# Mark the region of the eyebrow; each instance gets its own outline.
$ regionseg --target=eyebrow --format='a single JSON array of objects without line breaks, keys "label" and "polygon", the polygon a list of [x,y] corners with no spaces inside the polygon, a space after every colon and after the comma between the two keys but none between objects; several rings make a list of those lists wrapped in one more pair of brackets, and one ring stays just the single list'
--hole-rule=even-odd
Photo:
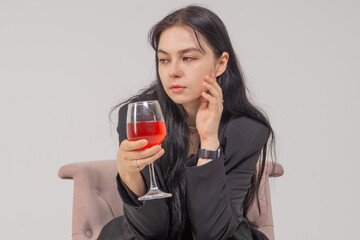
[{"label": "eyebrow", "polygon": [[[184,54],[184,53],[192,51],[200,52],[201,54],[205,54],[199,49],[194,47],[191,47],[181,50],[178,51],[178,55]],[[161,49],[158,49],[158,53],[163,53],[167,55],[168,55],[170,54],[165,51]]]}]

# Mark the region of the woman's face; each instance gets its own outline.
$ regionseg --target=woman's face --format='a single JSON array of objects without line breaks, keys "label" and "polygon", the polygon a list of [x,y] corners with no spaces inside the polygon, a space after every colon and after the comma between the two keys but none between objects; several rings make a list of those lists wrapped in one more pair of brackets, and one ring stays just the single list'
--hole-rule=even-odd
[{"label": "woman's face", "polygon": [[159,62],[158,69],[161,81],[167,94],[175,103],[180,104],[195,103],[199,101],[202,92],[206,90],[203,84],[206,75],[210,75],[213,71],[216,75],[217,61],[212,50],[204,37],[200,33],[198,35],[201,45],[205,52],[202,51],[192,28],[184,25],[178,25],[169,28],[163,31],[159,39],[158,52],[157,51]]}]

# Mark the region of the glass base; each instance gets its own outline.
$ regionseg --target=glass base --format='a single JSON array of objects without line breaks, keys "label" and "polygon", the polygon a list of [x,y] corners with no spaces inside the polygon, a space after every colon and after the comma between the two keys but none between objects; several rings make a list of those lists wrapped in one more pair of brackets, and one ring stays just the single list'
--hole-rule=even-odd
[{"label": "glass base", "polygon": [[143,196],[138,198],[139,201],[149,200],[156,199],[167,198],[172,196],[172,194],[171,193],[167,193],[163,192],[158,189],[150,189],[150,190],[147,194]]}]

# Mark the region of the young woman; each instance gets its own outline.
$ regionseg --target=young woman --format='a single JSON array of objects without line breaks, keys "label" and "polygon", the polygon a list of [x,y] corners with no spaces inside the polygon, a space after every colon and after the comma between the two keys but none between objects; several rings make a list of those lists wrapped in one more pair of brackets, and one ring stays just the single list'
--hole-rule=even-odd
[{"label": "young woman", "polygon": [[[120,107],[118,129],[120,145],[117,156],[118,175],[117,180],[119,193],[124,203],[124,215],[111,221],[102,230],[99,239],[252,239],[256,234],[259,239],[267,239],[265,235],[252,228],[246,218],[247,210],[255,199],[263,171],[268,145],[273,142],[273,131],[266,117],[249,102],[238,62],[225,27],[220,18],[208,9],[197,6],[189,6],[171,13],[153,27],[149,35],[150,42],[155,51],[157,78],[150,87],[115,107]],[[147,144],[146,140],[128,141],[126,135],[126,125],[127,103],[143,100],[158,100],[162,109],[166,125],[167,135],[162,145],[143,150],[137,150]],[[149,175],[147,167],[153,161],[160,189],[172,193],[173,197],[159,200],[138,201],[138,197],[146,194],[149,186]],[[216,152],[212,158],[206,158],[198,153],[199,148]],[[257,162],[261,168],[255,173]]]}]

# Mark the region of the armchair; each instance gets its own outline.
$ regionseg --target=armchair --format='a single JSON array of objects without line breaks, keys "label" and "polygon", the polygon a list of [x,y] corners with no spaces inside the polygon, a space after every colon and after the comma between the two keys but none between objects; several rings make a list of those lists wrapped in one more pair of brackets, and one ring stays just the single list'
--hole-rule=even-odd
[{"label": "armchair", "polygon": [[[58,176],[62,179],[74,179],[72,227],[72,240],[88,240],[96,239],[100,233],[103,226],[114,218],[123,215],[122,201],[117,190],[116,181],[115,177],[117,173],[117,169],[116,160],[100,160],[102,161],[81,162],[68,164],[63,166],[59,169]],[[262,213],[260,217],[256,203],[251,207],[247,216],[248,220],[254,223],[256,228],[266,234],[270,240],[274,240],[274,235],[272,211],[269,184],[269,177],[278,177],[283,175],[284,171],[281,165],[267,162],[259,191],[259,197]]]}]

